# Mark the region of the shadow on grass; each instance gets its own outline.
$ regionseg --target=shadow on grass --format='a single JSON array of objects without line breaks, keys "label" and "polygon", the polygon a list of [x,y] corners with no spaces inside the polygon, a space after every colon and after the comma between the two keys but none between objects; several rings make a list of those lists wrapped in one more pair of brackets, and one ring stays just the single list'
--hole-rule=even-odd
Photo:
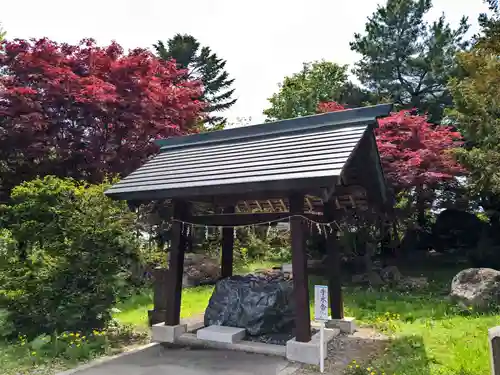
[{"label": "shadow on grass", "polygon": [[371,365],[375,373],[397,374],[414,375],[427,375],[431,374],[431,369],[432,359],[428,357],[425,348],[423,338],[417,335],[399,337],[392,340],[386,348],[384,354],[372,361]]}]

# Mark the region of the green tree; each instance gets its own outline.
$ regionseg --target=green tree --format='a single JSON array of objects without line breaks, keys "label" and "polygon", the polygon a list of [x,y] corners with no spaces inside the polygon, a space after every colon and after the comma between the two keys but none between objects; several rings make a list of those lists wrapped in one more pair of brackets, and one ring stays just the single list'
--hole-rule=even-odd
[{"label": "green tree", "polygon": [[441,119],[444,107],[451,107],[452,101],[446,84],[456,72],[456,52],[464,49],[468,44],[463,38],[468,28],[467,18],[462,18],[457,29],[453,29],[446,21],[444,15],[430,24],[424,21],[424,17],[432,7],[431,0],[388,0],[384,7],[380,5],[366,24],[364,34],[357,33],[350,45],[352,50],[362,55],[361,60],[356,63],[354,71],[361,83],[381,96],[388,97],[402,108],[417,108],[430,114],[430,121],[437,122]]},{"label": "green tree", "polygon": [[500,61],[497,57],[500,53],[500,16],[498,10],[495,6],[495,1],[491,1],[493,16],[482,14],[479,19],[481,29],[481,33],[475,37],[474,44],[470,51],[462,52],[457,55],[462,77],[451,79],[449,86],[454,100],[454,108],[448,112],[449,116],[462,133],[467,141],[466,147],[457,150],[458,157],[470,172],[469,180],[474,191],[482,196],[483,204],[500,211],[500,171],[498,167],[500,159]]},{"label": "green tree", "polygon": [[186,79],[198,79],[202,81],[204,89],[200,100],[204,101],[207,105],[204,111],[207,115],[205,122],[218,128],[222,128],[226,120],[225,118],[216,114],[231,107],[238,100],[233,98],[235,89],[230,88],[235,80],[229,78],[229,74],[225,69],[226,61],[219,57],[207,46],[201,47],[197,39],[190,35],[186,35],[176,34],[173,38],[169,39],[166,44],[161,41],[154,45],[158,56],[163,60],[175,59],[179,68],[186,69]]},{"label": "green tree", "polygon": [[31,336],[68,330],[81,332],[104,328],[111,318],[111,310],[119,296],[129,291],[133,267],[139,260],[139,246],[135,232],[135,215],[130,212],[125,202],[112,201],[103,194],[108,185],[89,185],[70,180],[48,176],[42,179],[26,182],[13,189],[9,206],[3,206],[0,212],[0,222],[3,228],[0,233],[0,305],[6,307],[17,332]]},{"label": "green tree", "polygon": [[315,114],[319,103],[324,102],[335,101],[344,104],[358,106],[371,99],[369,94],[351,83],[347,79],[347,65],[339,65],[335,63],[323,60],[314,62],[304,63],[301,71],[290,76],[285,77],[283,81],[279,86],[279,91],[271,96],[268,100],[271,106],[263,111],[269,121],[284,119]]}]

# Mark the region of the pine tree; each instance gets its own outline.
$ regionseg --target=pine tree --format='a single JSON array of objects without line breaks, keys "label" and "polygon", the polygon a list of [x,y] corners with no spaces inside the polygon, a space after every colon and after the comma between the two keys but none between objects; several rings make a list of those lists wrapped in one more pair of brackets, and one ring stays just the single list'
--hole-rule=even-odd
[{"label": "pine tree", "polygon": [[432,7],[431,0],[387,0],[386,6],[380,6],[366,24],[364,34],[355,34],[354,40],[351,44],[351,49],[361,54],[362,58],[356,65],[354,72],[362,83],[382,97],[389,97],[402,108],[418,108],[421,113],[428,112],[433,123],[441,119],[444,108],[452,105],[451,97],[446,87],[448,81],[456,72],[455,53],[466,47],[467,43],[463,41],[463,37],[469,26],[465,17],[461,21],[458,29],[452,29],[443,16],[431,24],[424,21],[424,17]]},{"label": "pine tree", "polygon": [[223,111],[231,107],[237,101],[233,97],[234,91],[231,87],[235,79],[229,79],[229,74],[225,69],[226,61],[218,57],[210,48],[205,46],[201,47],[199,42],[192,35],[186,35],[176,34],[173,38],[169,39],[166,44],[160,41],[154,47],[159,57],[164,60],[175,59],[179,68],[186,69],[186,79],[198,79],[202,81],[204,87],[202,96],[200,100],[204,101],[207,105],[205,109],[206,117],[205,122],[214,128],[222,128],[227,120],[224,117],[214,114]]},{"label": "pine tree", "polygon": [[467,147],[457,150],[457,156],[470,172],[469,182],[474,191],[481,197],[481,205],[500,212],[500,173],[498,167],[500,163],[500,113],[499,109],[500,87],[500,62],[498,58],[500,51],[500,14],[498,10],[496,1],[488,1],[493,15],[482,14],[479,18],[481,29],[480,34],[476,36],[471,50],[458,54],[458,60],[461,70],[461,76],[451,80],[449,85],[454,101],[454,108],[447,113],[467,140]]}]

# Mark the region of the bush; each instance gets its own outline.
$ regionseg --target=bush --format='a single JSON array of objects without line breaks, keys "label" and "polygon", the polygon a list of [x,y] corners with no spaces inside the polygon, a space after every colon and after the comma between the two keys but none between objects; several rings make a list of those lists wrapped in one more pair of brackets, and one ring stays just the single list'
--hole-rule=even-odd
[{"label": "bush", "polygon": [[88,185],[70,180],[49,176],[44,178],[24,183],[13,189],[10,204],[3,207],[0,215],[4,229],[4,243],[0,268],[0,301],[7,309],[9,319],[18,333],[34,337],[42,333],[50,334],[67,331],[87,331],[104,328],[111,319],[111,309],[119,297],[126,292],[134,266],[140,261],[139,248],[134,225],[134,215],[129,211],[125,202],[112,201],[103,194],[108,185]]}]

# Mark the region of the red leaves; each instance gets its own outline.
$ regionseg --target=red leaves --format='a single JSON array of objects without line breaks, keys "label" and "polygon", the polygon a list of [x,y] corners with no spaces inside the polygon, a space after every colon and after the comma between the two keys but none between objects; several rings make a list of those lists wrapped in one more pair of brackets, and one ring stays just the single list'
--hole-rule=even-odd
[{"label": "red leaves", "polygon": [[322,113],[333,112],[343,110],[345,109],[342,105],[336,102],[320,102],[317,107],[317,111],[318,113]]},{"label": "red leaves", "polygon": [[[406,188],[419,185],[431,185],[454,177],[464,173],[463,167],[458,164],[449,150],[462,145],[461,134],[449,127],[427,123],[427,116],[412,115],[410,111],[404,110],[379,120],[379,128],[375,130],[376,139],[385,175],[388,181],[396,188]],[[334,102],[322,103],[318,106],[318,112],[329,112],[345,109],[340,105]]]},{"label": "red leaves", "polygon": [[387,117],[379,120],[379,127],[375,132],[382,163],[386,177],[396,187],[404,188],[419,185],[432,185],[441,181],[452,178],[463,173],[463,169],[448,150],[461,146],[461,135],[450,127],[427,123],[427,116],[412,115],[410,111],[403,110],[397,113],[393,113]]},{"label": "red leaves", "polygon": [[5,72],[0,78],[0,112],[1,116],[0,149],[0,158],[7,162],[11,176],[0,176],[3,185],[8,178],[14,184],[38,174],[68,175],[93,181],[99,181],[108,173],[128,174],[157,150],[151,140],[193,132],[204,104],[194,99],[200,96],[200,82],[183,80],[183,72],[177,69],[174,63],[161,61],[148,51],[137,49],[124,54],[122,47],[115,43],[105,47],[98,47],[92,39],[83,40],[79,45],[58,44],[47,39],[5,41],[1,44],[0,69]]}]

